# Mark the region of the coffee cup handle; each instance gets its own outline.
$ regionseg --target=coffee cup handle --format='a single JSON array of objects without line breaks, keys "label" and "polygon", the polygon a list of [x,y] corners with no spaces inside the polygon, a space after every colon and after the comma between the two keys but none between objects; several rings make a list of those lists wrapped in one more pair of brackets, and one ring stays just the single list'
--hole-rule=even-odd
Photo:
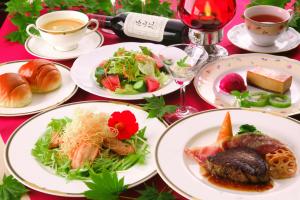
[{"label": "coffee cup handle", "polygon": [[95,27],[92,29],[90,29],[88,28],[87,34],[93,33],[93,32],[97,31],[98,27],[99,29],[99,24],[98,20],[94,19],[90,19],[88,23],[87,22],[87,27],[91,25],[93,23],[95,23]]},{"label": "coffee cup handle", "polygon": [[38,36],[30,32],[30,29],[33,28],[38,31],[37,27],[33,24],[29,24],[26,28],[26,31],[28,35],[34,38],[39,38],[40,40],[40,36]]}]

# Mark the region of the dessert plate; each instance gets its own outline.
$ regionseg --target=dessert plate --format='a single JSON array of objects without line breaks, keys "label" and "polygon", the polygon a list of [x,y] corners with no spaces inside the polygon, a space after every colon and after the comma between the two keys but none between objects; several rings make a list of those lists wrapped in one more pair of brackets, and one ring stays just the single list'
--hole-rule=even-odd
[{"label": "dessert plate", "polygon": [[[32,98],[32,102],[28,105],[24,107],[20,108],[10,108],[0,107],[0,116],[17,116],[33,114],[39,112],[49,109],[61,104],[71,98],[75,94],[78,89],[76,85],[72,80],[70,76],[70,70],[67,66],[54,62],[55,66],[58,68],[61,73],[62,79],[62,83],[61,87],[51,92],[43,94],[33,94]],[[0,64],[0,74],[11,72],[18,73],[19,68],[30,60],[23,60],[21,61],[16,61],[5,63]]]},{"label": "dessert plate", "polygon": [[79,41],[78,46],[76,49],[69,51],[65,51],[65,52],[57,50],[45,41],[42,39],[30,37],[28,37],[25,43],[25,48],[30,54],[41,58],[53,60],[67,60],[76,58],[81,55],[89,52],[102,45],[104,41],[104,38],[102,34],[96,31],[89,34],[84,37]]},{"label": "dessert plate", "polygon": [[276,53],[285,52],[293,49],[297,47],[300,43],[300,33],[299,33],[294,29],[290,27],[289,27],[287,31],[285,32],[276,40],[274,45],[266,47],[259,46],[252,43],[250,35],[248,34],[244,23],[232,27],[228,32],[227,35],[229,40],[236,46],[242,49],[253,52],[262,53]]},{"label": "dessert plate", "polygon": [[300,199],[300,180],[299,169],[294,177],[283,179],[277,179],[273,180],[273,188],[262,192],[256,192],[233,190],[217,186],[213,184],[200,174],[200,168],[197,162],[187,157],[184,151],[187,148],[202,146],[207,146],[215,142],[224,117],[227,111],[230,112],[233,130],[235,134],[238,130],[239,126],[243,124],[250,124],[255,125],[258,129],[285,144],[293,151],[296,158],[299,164],[300,156],[299,135],[300,123],[292,119],[270,114],[269,113],[238,109],[225,109],[221,110],[213,110],[197,113],[172,124],[163,134],[158,142],[155,155],[156,159],[157,171],[164,181],[174,190],[188,199],[207,200],[213,200],[217,199],[228,200],[271,200],[294,199]]},{"label": "dessert plate", "polygon": [[129,95],[123,94],[116,94],[108,90],[109,89],[102,88],[98,85],[94,77],[95,70],[103,60],[107,59],[113,56],[114,52],[115,52],[120,48],[124,48],[127,50],[139,50],[139,46],[144,46],[149,48],[154,53],[158,54],[161,49],[165,48],[165,46],[157,44],[148,43],[126,42],[112,45],[108,45],[100,47],[89,53],[81,56],[77,59],[75,61],[71,69],[71,75],[74,82],[82,89],[98,96],[114,99],[125,100],[134,100],[143,99],[146,97],[151,97],[152,95],[159,96],[167,94],[175,91],[179,89],[179,85],[174,82],[170,76],[170,82],[158,90],[150,93],[150,92]]},{"label": "dessert plate", "polygon": [[102,112],[110,114],[116,111],[120,111],[129,110],[134,114],[141,129],[146,126],[145,136],[149,146],[149,153],[145,160],[145,164],[137,164],[126,170],[118,172],[119,178],[124,177],[124,183],[129,185],[129,187],[133,187],[147,180],[156,174],[154,152],[157,141],[167,126],[163,122],[156,118],[150,119],[148,117],[148,113],[135,105],[117,102],[90,101],[88,102],[79,102],[63,105],[61,106],[37,115],[29,119],[16,129],[8,141],[6,146],[5,157],[6,166],[13,176],[26,186],[38,191],[54,195],[70,197],[82,197],[84,192],[88,189],[84,182],[79,180],[68,180],[63,177],[56,175],[53,169],[45,167],[41,164],[32,156],[31,152],[36,142],[45,132],[48,123],[54,118],[73,117],[75,108],[88,109],[97,112]]},{"label": "dessert plate", "polygon": [[[240,54],[234,55],[206,64],[198,73],[194,80],[194,85],[196,90],[200,97],[204,99],[205,101],[218,108],[239,107],[239,105],[233,96],[220,90],[219,86],[221,78],[226,74],[234,72],[240,74],[246,83],[246,74],[247,70],[256,67],[267,68],[292,75],[293,79],[292,84],[289,91],[285,94],[291,97],[292,104],[289,108],[277,108],[269,106],[261,108],[253,108],[277,113],[286,116],[293,114],[300,113],[300,61],[295,60],[284,57],[265,54],[259,54],[253,53],[251,54]],[[247,89],[251,92],[258,91],[262,91],[261,89],[247,85]]]}]

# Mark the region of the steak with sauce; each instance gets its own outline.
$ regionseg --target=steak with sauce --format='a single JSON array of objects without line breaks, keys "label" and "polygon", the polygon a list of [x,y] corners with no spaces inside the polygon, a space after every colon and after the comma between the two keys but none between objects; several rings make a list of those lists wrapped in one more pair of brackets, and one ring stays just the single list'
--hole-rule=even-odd
[{"label": "steak with sauce", "polygon": [[250,148],[244,147],[238,147],[236,148],[229,149],[222,152],[218,153],[214,156],[209,156],[207,160],[207,168],[210,173],[214,176],[235,182],[247,184],[260,184],[269,183],[270,179],[268,172],[267,164],[260,154],[254,150]]}]

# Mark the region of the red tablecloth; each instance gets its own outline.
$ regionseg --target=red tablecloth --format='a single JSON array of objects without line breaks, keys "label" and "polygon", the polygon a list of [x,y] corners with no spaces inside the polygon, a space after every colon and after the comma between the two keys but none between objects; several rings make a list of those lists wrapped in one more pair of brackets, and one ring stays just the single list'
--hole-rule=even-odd
[{"label": "red tablecloth", "polygon": [[[0,30],[0,63],[16,60],[36,58],[28,53],[27,53],[23,45],[7,41],[4,36],[16,29],[11,23],[9,18],[7,18]],[[244,10],[245,6],[249,1],[247,0],[237,0],[237,12],[235,17],[226,27],[224,31],[224,36],[223,40],[220,44],[228,50],[230,54],[233,54],[248,53],[232,45],[228,40],[226,36],[227,31],[233,26],[242,22],[241,16]],[[13,131],[24,121],[32,116],[21,116],[19,117],[0,117],[0,133],[5,143]],[[200,111],[215,108],[208,104],[198,96],[192,84],[187,87],[186,103],[199,109]],[[96,96],[79,89],[77,93],[66,103],[79,101],[94,100],[102,100],[106,98]],[[45,194],[32,190],[29,193],[32,200],[69,200],[73,198],[66,198],[53,196]],[[160,190],[167,186],[157,174],[156,176],[147,182],[147,184],[153,184]],[[178,91],[165,96],[166,102],[169,104],[179,104],[179,93]],[[121,42],[123,41],[114,35],[103,33],[105,40],[104,45],[105,45]],[[281,55],[300,60],[300,52],[299,54],[300,46],[298,48],[292,51],[282,54]],[[139,189],[144,186],[138,186],[138,187],[130,190],[125,193],[124,196],[136,197],[137,193],[134,190]],[[60,62],[70,67],[71,67],[74,60]],[[184,198],[174,192],[175,199],[184,199]],[[131,101],[131,103],[138,103],[141,101]]]}]

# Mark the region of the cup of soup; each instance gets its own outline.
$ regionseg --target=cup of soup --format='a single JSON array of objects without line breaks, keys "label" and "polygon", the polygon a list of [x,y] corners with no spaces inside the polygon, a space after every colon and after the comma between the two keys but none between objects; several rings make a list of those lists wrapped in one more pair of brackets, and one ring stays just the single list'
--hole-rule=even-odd
[{"label": "cup of soup", "polygon": [[276,39],[283,33],[287,30],[289,21],[292,16],[292,11],[277,7],[273,6],[263,5],[257,5],[259,6],[254,6],[246,9],[244,13],[244,17],[247,31],[251,38],[253,43],[259,46],[269,46],[273,45]]},{"label": "cup of soup", "polygon": [[[29,24],[26,28],[26,32],[31,36],[37,38],[41,38],[47,42],[51,45],[56,49],[60,51],[69,51],[77,48],[79,41],[85,36],[97,30],[99,25],[98,21],[94,19],[89,20],[88,16],[83,13],[76,11],[66,10],[64,11],[56,11],[42,15],[37,19],[35,24]],[[40,36],[35,35],[30,31],[35,28],[40,34]],[[88,28],[93,24],[95,24],[92,29]]]}]

